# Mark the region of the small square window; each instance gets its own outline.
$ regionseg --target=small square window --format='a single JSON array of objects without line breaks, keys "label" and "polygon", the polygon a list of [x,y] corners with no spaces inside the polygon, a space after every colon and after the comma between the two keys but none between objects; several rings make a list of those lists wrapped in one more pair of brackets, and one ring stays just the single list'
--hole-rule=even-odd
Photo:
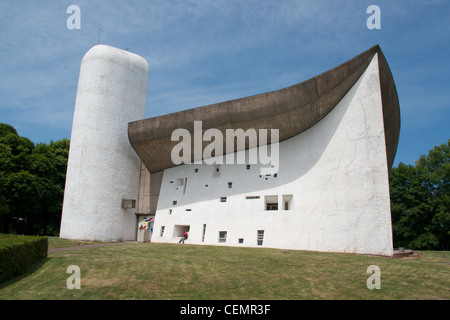
[{"label": "small square window", "polygon": [[270,211],[274,211],[278,210],[278,196],[276,195],[266,195],[265,198],[265,210]]},{"label": "small square window", "polygon": [[195,168],[194,171],[196,173],[198,173],[198,168]]},{"label": "small square window", "polygon": [[239,238],[238,240],[239,244],[243,244],[244,243],[244,239],[243,238]]},{"label": "small square window", "polygon": [[221,243],[225,243],[226,241],[227,235],[227,231],[219,231],[219,238],[218,242]]},{"label": "small square window", "polygon": [[177,201],[175,200],[173,200],[172,203],[173,205],[177,205]]},{"label": "small square window", "polygon": [[246,165],[246,169],[249,170],[250,170],[251,165],[250,167],[250,165]]}]

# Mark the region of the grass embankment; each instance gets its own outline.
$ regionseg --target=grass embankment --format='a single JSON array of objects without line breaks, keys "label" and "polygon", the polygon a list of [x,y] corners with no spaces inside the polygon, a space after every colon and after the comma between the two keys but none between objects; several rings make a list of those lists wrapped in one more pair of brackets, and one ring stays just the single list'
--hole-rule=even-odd
[{"label": "grass embankment", "polygon": [[[259,248],[243,248],[148,243],[144,244],[132,244],[50,253],[47,259],[28,273],[0,285],[0,299],[219,299],[283,299],[450,299],[450,252],[422,252],[420,258],[412,260],[404,260],[356,255],[294,251]],[[378,265],[381,271],[381,289],[368,290],[366,283],[369,276],[366,272],[369,265]],[[68,290],[66,280],[70,275],[66,271],[69,265],[78,265],[81,271],[81,289]],[[60,240],[50,241],[50,247]]]}]

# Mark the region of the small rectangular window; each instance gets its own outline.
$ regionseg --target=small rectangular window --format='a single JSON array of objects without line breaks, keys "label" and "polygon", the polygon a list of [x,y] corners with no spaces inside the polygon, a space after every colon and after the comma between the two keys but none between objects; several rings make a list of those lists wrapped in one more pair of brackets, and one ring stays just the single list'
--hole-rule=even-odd
[{"label": "small rectangular window", "polygon": [[260,199],[260,196],[246,196],[246,199],[249,200],[256,199]]},{"label": "small rectangular window", "polygon": [[172,209],[169,209],[169,215],[173,214],[172,213]]},{"label": "small rectangular window", "polygon": [[246,167],[247,170],[250,170],[250,167],[252,166],[248,165]]},{"label": "small rectangular window", "polygon": [[190,212],[192,210],[190,208],[186,208],[185,210],[186,212]]},{"label": "small rectangular window", "polygon": [[165,227],[166,226],[161,226],[160,235],[160,237],[162,237],[164,233]]},{"label": "small rectangular window", "polygon": [[283,195],[282,197],[283,205],[283,209],[286,210],[291,210],[292,208],[292,203],[293,195],[291,194],[289,195]]},{"label": "small rectangular window", "polygon": [[194,171],[196,173],[198,173],[198,168],[195,168]]},{"label": "small rectangular window", "polygon": [[257,233],[257,244],[258,246],[262,246],[263,244],[264,234],[264,230],[258,230]]},{"label": "small rectangular window", "polygon": [[220,165],[214,165],[214,167],[212,177],[220,177]]},{"label": "small rectangular window", "polygon": [[266,195],[265,198],[265,210],[269,211],[273,211],[278,210],[278,196],[276,195]]},{"label": "small rectangular window", "polygon": [[228,182],[228,188],[232,188],[232,182]]},{"label": "small rectangular window", "polygon": [[226,241],[227,235],[227,231],[219,231],[219,238],[218,242],[221,243],[225,243]]},{"label": "small rectangular window", "polygon": [[173,200],[172,203],[173,205],[177,205],[177,201],[175,200]]},{"label": "small rectangular window", "polygon": [[243,244],[244,243],[244,239],[243,238],[239,238],[238,240],[239,244]]},{"label": "small rectangular window", "polygon": [[220,202],[227,202],[227,197],[221,197],[220,200]]},{"label": "small rectangular window", "polygon": [[205,238],[206,228],[206,224],[203,224],[202,238],[202,242],[204,242]]}]

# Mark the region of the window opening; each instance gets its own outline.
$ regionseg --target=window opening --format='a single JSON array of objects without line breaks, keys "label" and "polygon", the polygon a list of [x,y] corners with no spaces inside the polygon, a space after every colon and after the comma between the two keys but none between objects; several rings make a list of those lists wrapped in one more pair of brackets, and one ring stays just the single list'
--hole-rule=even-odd
[{"label": "window opening", "polygon": [[265,210],[269,211],[273,211],[278,210],[278,196],[276,195],[266,195],[265,198]]},{"label": "window opening", "polygon": [[264,230],[258,230],[257,233],[257,244],[258,246],[262,246],[263,244],[264,234]]},{"label": "window opening", "polygon": [[226,241],[227,235],[227,231],[219,231],[219,238],[218,242],[221,243],[225,243]]},{"label": "window opening", "polygon": [[205,238],[206,228],[206,224],[203,224],[202,237],[202,242],[204,242]]}]

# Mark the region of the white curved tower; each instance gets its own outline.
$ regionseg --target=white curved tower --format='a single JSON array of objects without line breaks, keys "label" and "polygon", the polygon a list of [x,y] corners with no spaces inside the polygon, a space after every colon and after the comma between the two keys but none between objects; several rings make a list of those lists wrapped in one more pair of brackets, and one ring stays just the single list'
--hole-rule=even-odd
[{"label": "white curved tower", "polygon": [[137,201],[139,193],[140,160],[130,145],[128,138],[128,122],[144,119],[148,79],[148,64],[145,59],[135,54],[105,45],[98,45],[90,49],[82,59],[77,92],[73,122],[60,233],[60,238],[106,241],[114,241],[133,240],[135,233],[135,209],[123,208],[123,200],[132,199]]}]

